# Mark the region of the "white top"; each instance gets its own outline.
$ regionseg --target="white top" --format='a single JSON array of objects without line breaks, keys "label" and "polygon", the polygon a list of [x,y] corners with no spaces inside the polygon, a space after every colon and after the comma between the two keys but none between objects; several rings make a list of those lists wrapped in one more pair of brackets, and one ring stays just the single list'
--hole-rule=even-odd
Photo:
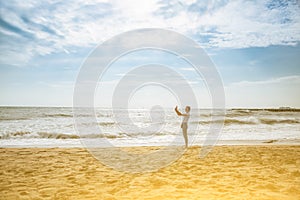
[{"label": "white top", "polygon": [[187,115],[183,117],[182,123],[188,123],[189,117],[190,119],[190,114],[188,113],[185,114]]}]

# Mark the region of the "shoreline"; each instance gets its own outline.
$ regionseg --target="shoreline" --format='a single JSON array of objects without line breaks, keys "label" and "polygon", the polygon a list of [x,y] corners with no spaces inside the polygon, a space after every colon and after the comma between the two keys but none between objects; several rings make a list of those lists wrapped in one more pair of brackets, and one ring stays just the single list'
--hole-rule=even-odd
[{"label": "shoreline", "polygon": [[[266,146],[275,145],[284,145],[286,146],[291,145],[295,146],[300,145],[300,139],[285,139],[281,140],[272,139],[268,140],[221,140],[217,141],[215,145],[212,146],[261,146],[268,145]],[[49,143],[47,144],[43,143],[41,144],[26,144],[28,145],[22,144],[1,144],[1,140],[0,143],[0,148],[86,148],[78,139],[77,144],[71,143],[75,141],[72,139],[70,140],[65,139],[61,140],[61,144],[55,144],[51,143],[51,140],[47,141]],[[97,147],[102,148],[121,147],[119,148],[126,147],[152,147],[170,146],[167,144],[152,144],[154,143],[146,144],[137,144],[131,143],[133,144],[119,145],[115,145],[111,144],[111,146],[94,146]],[[190,147],[199,147],[203,146],[204,142],[205,141],[199,141],[199,142],[191,144],[190,143]],[[10,140],[11,143],[17,142],[19,141]],[[182,144],[177,144],[174,146],[182,146]],[[56,139],[52,139],[56,141],[58,140]],[[40,139],[36,140],[39,141]]]}]

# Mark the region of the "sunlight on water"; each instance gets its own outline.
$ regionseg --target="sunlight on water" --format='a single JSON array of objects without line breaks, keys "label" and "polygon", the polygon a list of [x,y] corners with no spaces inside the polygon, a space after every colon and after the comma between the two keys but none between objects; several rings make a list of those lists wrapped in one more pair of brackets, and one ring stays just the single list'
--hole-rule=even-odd
[{"label": "sunlight on water", "polygon": [[[31,145],[33,146],[41,144],[57,146],[75,146],[80,144],[79,138],[74,129],[74,125],[72,108],[10,107],[0,107],[0,146],[13,145]],[[160,120],[153,123],[161,123],[161,127],[159,131],[152,131],[146,128],[153,124],[149,109],[132,109],[128,111],[130,116],[131,124],[125,122],[116,122],[112,109],[104,109],[96,108],[97,121],[102,133],[88,133],[80,136],[86,139],[90,139],[107,138],[113,145],[126,146],[137,146],[166,145],[173,141],[176,135],[181,134],[180,125],[181,119],[177,117],[172,109],[164,109],[164,115],[162,116],[155,110],[152,116],[160,118]],[[227,111],[224,127],[221,134],[220,140],[271,140],[294,139],[300,139],[300,111],[291,111],[279,112],[278,110],[246,109],[232,109]],[[197,140],[194,144],[199,145],[206,136],[211,120],[211,111],[207,109],[200,109],[200,116],[191,113],[190,126],[200,125],[200,133],[188,133],[198,135]],[[126,114],[127,111],[120,109],[118,115]],[[177,141],[179,145],[184,141]],[[86,122],[86,126],[91,125]]]}]

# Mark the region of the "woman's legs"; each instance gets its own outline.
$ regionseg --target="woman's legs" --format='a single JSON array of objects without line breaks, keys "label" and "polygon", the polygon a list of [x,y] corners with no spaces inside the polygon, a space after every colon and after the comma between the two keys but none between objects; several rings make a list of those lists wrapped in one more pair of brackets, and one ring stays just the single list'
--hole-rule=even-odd
[{"label": "woman's legs", "polygon": [[182,130],[185,142],[186,149],[188,146],[188,142],[187,129],[187,125],[185,124],[182,125]]}]

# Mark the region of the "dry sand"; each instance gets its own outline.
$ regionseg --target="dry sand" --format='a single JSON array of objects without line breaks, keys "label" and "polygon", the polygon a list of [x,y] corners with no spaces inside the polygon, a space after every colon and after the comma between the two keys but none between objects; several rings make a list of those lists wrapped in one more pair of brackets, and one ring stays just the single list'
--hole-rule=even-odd
[{"label": "dry sand", "polygon": [[[1,184],[0,193],[0,199],[283,199],[287,200],[294,199],[300,199],[300,146],[286,146],[266,145],[264,146],[222,146],[216,147],[203,159],[199,159],[199,147],[192,147],[178,160],[166,167],[155,172],[134,174],[117,171],[103,165],[84,149],[76,148],[0,148],[0,180]],[[146,152],[150,149],[155,151],[156,147],[140,147],[141,152]]]}]

